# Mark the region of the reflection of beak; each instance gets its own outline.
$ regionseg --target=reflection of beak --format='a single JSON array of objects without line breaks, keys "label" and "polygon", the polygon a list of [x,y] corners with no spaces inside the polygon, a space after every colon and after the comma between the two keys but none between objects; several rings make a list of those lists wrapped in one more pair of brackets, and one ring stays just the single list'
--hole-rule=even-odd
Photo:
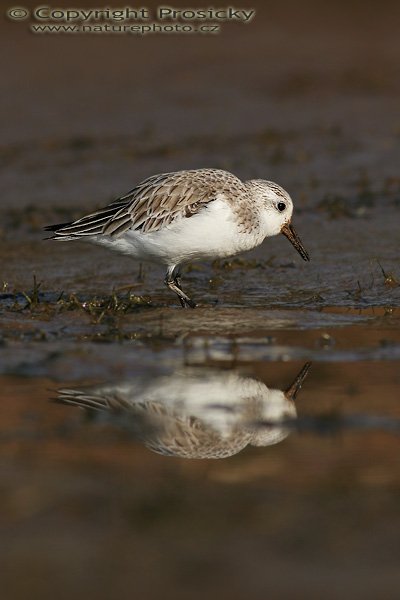
[{"label": "reflection of beak", "polygon": [[291,224],[287,222],[281,229],[281,233],[286,236],[302,257],[306,261],[310,260],[309,256],[302,243],[296,232]]},{"label": "reflection of beak", "polygon": [[290,400],[294,401],[296,398],[297,393],[298,393],[310,369],[312,362],[307,362],[303,367],[293,382],[290,386],[285,392],[285,396]]}]

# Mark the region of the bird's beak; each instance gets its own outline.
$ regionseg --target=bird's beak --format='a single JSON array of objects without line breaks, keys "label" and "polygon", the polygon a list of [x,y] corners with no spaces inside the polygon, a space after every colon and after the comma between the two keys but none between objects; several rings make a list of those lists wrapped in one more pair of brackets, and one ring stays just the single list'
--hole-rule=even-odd
[{"label": "bird's beak", "polygon": [[285,394],[286,398],[293,401],[296,399],[296,396],[300,389],[309,371],[311,366],[311,362],[307,362],[303,367],[296,377],[292,384],[286,389]]},{"label": "bird's beak", "polygon": [[281,233],[287,237],[288,239],[296,249],[305,261],[309,261],[310,258],[301,241],[294,228],[290,223],[285,223],[281,229]]}]

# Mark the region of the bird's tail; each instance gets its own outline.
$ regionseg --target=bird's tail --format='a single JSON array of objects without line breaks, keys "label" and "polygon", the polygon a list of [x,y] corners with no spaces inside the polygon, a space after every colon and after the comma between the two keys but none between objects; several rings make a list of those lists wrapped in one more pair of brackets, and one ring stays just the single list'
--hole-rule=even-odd
[{"label": "bird's tail", "polygon": [[[49,231],[54,233],[54,235],[44,238],[45,239],[65,239],[65,235],[61,235],[61,230],[64,228],[69,227],[72,223],[73,222],[69,222],[65,223],[57,224],[46,226],[42,229],[45,231]],[[72,237],[68,236],[68,239],[73,239]]]},{"label": "bird's tail", "polygon": [[116,393],[100,394],[95,391],[91,391],[68,389],[59,389],[57,392],[57,397],[51,399],[56,403],[75,406],[90,411],[108,411],[116,413],[123,412],[131,410],[132,406],[123,396]]},{"label": "bird's tail", "polygon": [[86,393],[80,390],[65,389],[57,390],[58,396],[52,400],[58,404],[72,405],[89,410],[106,410],[109,408],[107,400],[95,394]]},{"label": "bird's tail", "polygon": [[105,225],[110,219],[120,208],[120,202],[117,201],[107,207],[96,212],[85,216],[75,221],[59,224],[51,225],[44,228],[45,231],[51,231],[54,235],[47,239],[53,239],[61,241],[66,241],[93,237],[102,234]]}]

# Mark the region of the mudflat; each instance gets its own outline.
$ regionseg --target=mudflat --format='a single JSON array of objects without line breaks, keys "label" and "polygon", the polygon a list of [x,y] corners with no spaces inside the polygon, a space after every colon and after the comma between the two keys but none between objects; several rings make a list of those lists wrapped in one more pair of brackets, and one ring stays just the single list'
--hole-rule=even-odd
[{"label": "mudflat", "polygon": [[[4,22],[2,37],[9,50],[0,54],[6,87],[0,97],[1,115],[0,296],[1,496],[3,584],[12,598],[88,597],[198,598],[205,595],[223,598],[263,597],[396,598],[399,586],[400,272],[399,77],[398,4],[350,3],[343,8],[312,3],[251,4],[257,13],[250,23],[224,24],[222,34],[211,36],[33,35],[23,23]],[[153,173],[200,167],[224,168],[243,178],[267,178],[287,188],[295,203],[294,223],[312,259],[306,265],[283,236],[269,239],[253,253],[209,264],[194,263],[185,270],[185,286],[200,306],[194,311],[183,311],[162,283],[162,271],[81,243],[45,242],[44,225],[71,220],[109,203]],[[140,424],[122,412],[115,420],[52,402],[60,389],[121,388],[140,379],[153,383],[191,373],[234,373],[263,383],[268,389],[285,390],[305,362],[313,363],[295,402],[297,417],[286,422],[287,438],[267,448],[248,445],[228,459],[198,460],[156,454],[143,443]],[[262,429],[271,425],[262,420],[252,423]],[[218,408],[218,396],[205,399]]]}]

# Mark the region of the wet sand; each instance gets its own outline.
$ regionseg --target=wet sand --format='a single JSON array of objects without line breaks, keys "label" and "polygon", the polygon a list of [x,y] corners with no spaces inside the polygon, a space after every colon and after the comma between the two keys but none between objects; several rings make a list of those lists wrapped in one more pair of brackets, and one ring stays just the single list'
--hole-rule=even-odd
[{"label": "wet sand", "polygon": [[[398,5],[389,1],[378,8],[370,2],[328,8],[315,2],[262,5],[250,26],[226,25],[222,34],[211,38],[163,36],[142,39],[107,36],[32,36],[23,23],[4,22],[2,40],[9,47],[0,56],[7,83],[1,98],[0,313],[1,479],[1,519],[3,582],[9,598],[105,598],[201,598],[265,598],[398,598],[399,493],[400,273],[399,80]],[[277,181],[290,192],[296,205],[294,222],[313,260],[305,265],[284,238],[267,240],[259,249],[238,259],[189,266],[183,283],[200,305],[196,311],[182,311],[163,284],[163,271],[136,263],[83,244],[43,241],[43,225],[70,220],[110,202],[152,173],[209,166],[227,169],[244,178],[262,177]],[[157,455],[142,444],[139,421],[132,430],[123,414],[117,420],[99,419],[73,407],[50,402],[60,388],[81,389],[168,377],[172,382],[189,368],[201,373],[236,373],[283,391],[303,364],[310,359],[313,364],[296,401],[297,415],[285,440],[267,447],[246,447],[229,459],[197,460]]]}]

